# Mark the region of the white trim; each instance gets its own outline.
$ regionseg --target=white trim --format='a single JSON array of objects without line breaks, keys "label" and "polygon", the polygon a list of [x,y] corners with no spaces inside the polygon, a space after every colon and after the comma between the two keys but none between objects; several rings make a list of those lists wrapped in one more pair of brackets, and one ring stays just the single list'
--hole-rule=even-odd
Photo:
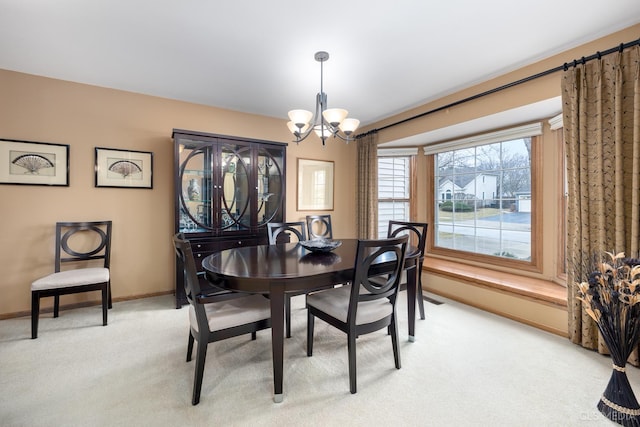
[{"label": "white trim", "polygon": [[440,143],[431,144],[423,147],[424,153],[426,155],[436,154],[441,152],[450,151],[458,149],[467,148],[499,142],[508,141],[528,137],[542,135],[542,122],[537,122],[530,124],[516,127],[466,138],[459,139]]},{"label": "white trim", "polygon": [[378,149],[377,152],[378,157],[390,157],[407,156],[418,155],[418,147],[412,147],[410,148],[398,148]]},{"label": "white trim", "polygon": [[556,130],[562,128],[563,128],[563,115],[562,113],[548,120],[551,130]]}]

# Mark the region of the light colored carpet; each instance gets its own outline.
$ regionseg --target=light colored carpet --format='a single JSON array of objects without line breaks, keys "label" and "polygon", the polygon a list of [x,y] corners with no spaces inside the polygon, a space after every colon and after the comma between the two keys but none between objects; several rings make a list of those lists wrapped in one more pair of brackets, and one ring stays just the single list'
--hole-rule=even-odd
[{"label": "light colored carpet", "polygon": [[[195,362],[185,363],[188,324],[186,308],[175,310],[171,296],[114,303],[107,327],[102,326],[99,306],[65,311],[55,320],[50,313],[41,316],[39,338],[31,341],[29,317],[0,321],[0,426],[442,426],[536,426],[613,425],[596,410],[596,404],[610,377],[610,358],[577,347],[563,338],[438,297],[444,305],[426,304],[427,320],[417,320],[416,342],[407,341],[405,292],[399,301],[402,369],[395,370],[390,339],[383,331],[358,338],[358,394],[349,394],[346,336],[318,320],[313,358],[306,357],[306,313],[303,296],[293,298],[293,337],[285,342],[284,403],[272,403],[273,392],[270,331],[261,331],[253,342],[248,335],[209,345],[200,405],[190,405]],[[640,371],[629,366],[629,378],[636,392],[640,394]]]}]

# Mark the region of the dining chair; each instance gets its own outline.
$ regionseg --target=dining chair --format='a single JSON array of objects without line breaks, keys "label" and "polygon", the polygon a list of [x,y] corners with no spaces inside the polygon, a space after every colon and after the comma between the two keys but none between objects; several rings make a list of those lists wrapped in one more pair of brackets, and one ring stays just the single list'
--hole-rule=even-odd
[{"label": "dining chair", "polygon": [[308,233],[309,240],[318,239],[333,239],[332,226],[331,219],[331,215],[327,214],[322,215],[310,215],[306,216],[306,220]]},{"label": "dining chair", "polygon": [[[279,236],[284,233],[291,233],[295,236],[298,241],[302,241],[307,240],[306,235],[306,224],[302,221],[297,222],[273,222],[267,223],[267,230],[268,234],[269,244],[276,244]],[[289,234],[289,238],[291,237]]]},{"label": "dining chair", "polygon": [[394,237],[404,234],[409,235],[411,244],[415,243],[417,251],[419,252],[417,264],[405,266],[401,281],[401,288],[405,288],[407,284],[407,271],[412,268],[416,268],[417,285],[416,294],[421,320],[425,319],[424,303],[422,285],[422,269],[424,261],[424,257],[427,233],[428,223],[390,220],[388,226],[387,238]]},{"label": "dining chair", "polygon": [[[356,337],[386,328],[390,332],[396,369],[402,368],[398,343],[398,334],[396,304],[400,278],[407,246],[408,236],[405,235],[389,239],[363,240],[358,241],[353,278],[349,285],[316,292],[307,295],[306,304],[308,311],[307,336],[307,356],[313,356],[314,320],[317,317],[347,334],[350,389],[352,394],[357,392],[356,375]],[[380,257],[390,259],[379,267]],[[371,281],[375,277],[383,277],[383,281]]]},{"label": "dining chair", "polygon": [[112,308],[110,281],[110,258],[112,221],[95,221],[93,222],[56,222],[54,273],[38,279],[31,283],[32,306],[31,311],[31,327],[32,339],[36,339],[38,334],[40,303],[41,298],[54,296],[53,318],[59,317],[60,299],[61,295],[101,290],[103,326],[107,325],[108,308]]},{"label": "dining chair", "polygon": [[[270,245],[277,244],[279,236],[285,233],[290,233],[288,240],[290,240],[293,234],[298,241],[302,241],[306,240],[306,223],[301,221],[299,222],[277,222],[267,223],[267,227],[269,243]],[[285,319],[286,337],[291,338],[291,297],[302,294],[297,293],[295,294],[287,293],[285,296]]]},{"label": "dining chair", "polygon": [[192,398],[192,405],[199,404],[208,344],[217,341],[250,333],[252,340],[256,340],[256,331],[271,328],[271,316],[269,299],[259,294],[238,294],[232,297],[228,294],[224,296],[216,295],[210,296],[201,293],[195,262],[190,242],[184,238],[182,232],[173,236],[175,252],[182,262],[185,276],[184,284],[187,298],[189,302],[189,318],[190,326],[186,362],[191,361],[194,343],[197,342],[197,350]]}]

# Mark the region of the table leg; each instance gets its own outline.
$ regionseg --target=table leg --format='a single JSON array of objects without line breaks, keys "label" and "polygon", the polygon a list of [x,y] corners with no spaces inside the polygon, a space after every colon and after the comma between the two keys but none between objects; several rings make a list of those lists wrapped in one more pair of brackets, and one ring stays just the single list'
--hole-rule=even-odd
[{"label": "table leg", "polygon": [[417,264],[416,266],[407,270],[407,293],[408,315],[408,336],[409,334],[408,340],[411,342],[415,341],[415,317],[417,285]]},{"label": "table leg", "polygon": [[284,335],[284,309],[285,297],[283,285],[274,285],[271,289],[270,294],[271,316],[272,349],[274,384],[274,402],[279,403],[283,401],[283,357]]}]

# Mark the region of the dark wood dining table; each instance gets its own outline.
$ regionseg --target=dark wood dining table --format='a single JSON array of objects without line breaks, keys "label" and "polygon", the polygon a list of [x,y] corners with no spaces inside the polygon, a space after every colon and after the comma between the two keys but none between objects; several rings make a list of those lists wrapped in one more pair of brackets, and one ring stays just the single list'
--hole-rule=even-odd
[{"label": "dark wood dining table", "polygon": [[[330,252],[311,252],[296,243],[251,246],[228,249],[208,256],[201,262],[208,279],[217,285],[236,291],[269,295],[271,308],[272,353],[274,376],[274,400],[277,404],[283,400],[284,305],[286,293],[317,289],[350,281],[353,277],[358,239],[341,239],[342,245]],[[414,341],[417,275],[415,267],[407,270],[407,289],[409,341]],[[416,266],[419,254],[416,247],[408,247],[404,266],[411,265]],[[388,260],[380,259],[381,266]]]}]

